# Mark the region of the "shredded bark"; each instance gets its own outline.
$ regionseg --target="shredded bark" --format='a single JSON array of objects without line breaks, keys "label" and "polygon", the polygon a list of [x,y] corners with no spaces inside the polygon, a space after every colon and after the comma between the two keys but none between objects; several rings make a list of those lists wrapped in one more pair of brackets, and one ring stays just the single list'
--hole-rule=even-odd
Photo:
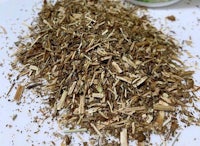
[{"label": "shredded bark", "polygon": [[[33,86],[40,86],[37,81],[42,79],[46,81],[43,86],[42,90],[49,91],[49,100],[50,104],[55,111],[61,114],[59,124],[66,126],[71,124],[74,128],[78,125],[85,129],[102,137],[107,133],[119,137],[121,132],[121,143],[127,144],[127,140],[137,140],[141,144],[146,140],[148,140],[151,133],[161,134],[167,137],[172,136],[179,127],[178,120],[178,116],[184,115],[186,119],[191,118],[186,122],[191,123],[198,121],[186,108],[194,104],[195,97],[191,92],[194,86],[194,82],[192,78],[193,71],[186,71],[185,67],[179,57],[181,48],[175,44],[173,39],[154,28],[145,15],[141,17],[137,16],[137,11],[134,7],[126,8],[118,2],[103,0],[99,1],[73,0],[59,0],[54,5],[45,1],[37,19],[35,25],[29,26],[30,30],[30,34],[28,40],[20,40],[17,46],[18,50],[16,54],[18,61],[24,69],[20,71],[20,76],[28,75],[33,82]],[[67,112],[58,112],[65,108]]]}]

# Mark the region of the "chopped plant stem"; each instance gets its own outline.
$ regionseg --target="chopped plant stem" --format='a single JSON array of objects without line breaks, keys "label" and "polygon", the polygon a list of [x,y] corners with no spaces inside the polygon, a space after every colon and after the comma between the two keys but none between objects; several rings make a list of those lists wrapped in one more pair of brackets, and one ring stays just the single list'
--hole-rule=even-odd
[{"label": "chopped plant stem", "polygon": [[17,90],[15,95],[14,100],[18,102],[20,101],[24,90],[24,86],[20,85],[18,85]]},{"label": "chopped plant stem", "polygon": [[127,129],[123,128],[125,129],[122,129],[121,133],[120,131],[120,140],[121,146],[128,146],[128,143],[127,136],[128,138],[127,133]]},{"label": "chopped plant stem", "polygon": [[104,137],[103,136],[97,128],[93,123],[90,123],[91,126],[100,137]]},{"label": "chopped plant stem", "polygon": [[9,89],[9,90],[6,95],[8,96],[12,90],[15,85],[15,83],[13,83]]},{"label": "chopped plant stem", "polygon": [[70,133],[83,132],[87,132],[87,129],[86,128],[83,128],[79,129],[75,129],[65,130],[63,131],[65,134]]}]

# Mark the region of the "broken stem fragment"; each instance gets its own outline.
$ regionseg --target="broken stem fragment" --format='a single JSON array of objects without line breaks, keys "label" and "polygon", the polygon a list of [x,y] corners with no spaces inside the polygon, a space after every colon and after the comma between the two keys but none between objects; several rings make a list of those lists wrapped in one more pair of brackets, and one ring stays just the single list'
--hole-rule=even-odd
[{"label": "broken stem fragment", "polygon": [[70,133],[85,132],[87,132],[87,129],[86,128],[83,128],[79,129],[75,129],[65,130],[63,131],[65,134]]},{"label": "broken stem fragment", "polygon": [[19,85],[16,92],[14,99],[15,101],[19,102],[20,101],[24,90],[24,86],[20,85]]}]

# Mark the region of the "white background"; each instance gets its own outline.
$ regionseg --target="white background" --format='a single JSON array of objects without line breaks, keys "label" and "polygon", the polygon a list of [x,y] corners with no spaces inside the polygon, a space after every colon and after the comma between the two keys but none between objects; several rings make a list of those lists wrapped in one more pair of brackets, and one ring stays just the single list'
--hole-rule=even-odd
[{"label": "white background", "polygon": [[[37,8],[36,6],[43,0],[0,0],[0,26],[6,28],[7,34],[2,33],[2,29],[0,27],[0,61],[3,65],[0,69],[0,145],[5,146],[31,146],[33,143],[37,146],[49,146],[54,144],[50,141],[54,141],[56,145],[60,145],[60,142],[56,136],[58,133],[62,133],[57,126],[56,122],[50,118],[44,121],[43,120],[44,118],[40,109],[45,107],[46,105],[42,104],[41,97],[37,97],[30,92],[32,91],[25,91],[21,104],[17,105],[13,100],[17,85],[21,83],[18,81],[9,96],[6,95],[11,85],[8,79],[7,73],[12,73],[10,65],[12,59],[11,55],[15,51],[9,49],[17,39],[17,36],[22,35],[27,33],[26,28],[23,24],[23,22],[30,23],[33,17],[36,12],[32,12]],[[161,30],[177,39],[183,47],[189,53],[185,53],[181,58],[191,69],[195,70],[194,78],[197,85],[200,85],[200,67],[199,63],[200,49],[200,0],[182,0],[181,2],[175,5],[168,7],[154,9],[150,9],[147,13],[154,24]],[[175,146],[200,146],[200,127],[191,126],[180,130],[181,134],[178,141]],[[176,22],[172,22],[166,19],[165,17],[173,14],[176,18]],[[191,38],[192,42],[192,47],[182,43],[182,42]],[[159,136],[153,138],[154,145],[159,144]],[[77,138],[73,145],[77,146],[81,138]],[[34,118],[38,116],[41,120],[34,122]],[[17,118],[13,122],[12,117],[17,114]],[[167,145],[171,146],[173,142],[169,142]],[[192,58],[188,58],[188,54],[191,54]],[[50,111],[45,114],[49,115]],[[25,30],[25,33],[20,30]],[[15,71],[14,75],[17,74]],[[15,78],[13,77],[11,81]],[[41,125],[41,127],[37,126]]]}]

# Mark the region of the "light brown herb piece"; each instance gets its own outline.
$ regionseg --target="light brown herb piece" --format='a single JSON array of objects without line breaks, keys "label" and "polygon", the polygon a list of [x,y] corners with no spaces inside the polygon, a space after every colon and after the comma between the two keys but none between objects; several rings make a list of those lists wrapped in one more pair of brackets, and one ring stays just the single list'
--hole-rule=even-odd
[{"label": "light brown herb piece", "polygon": [[125,129],[122,129],[121,133],[120,131],[120,142],[121,146],[128,146],[128,138],[126,137],[128,137],[127,133],[127,129],[123,128]]},{"label": "light brown herb piece", "polygon": [[18,85],[17,90],[14,97],[14,100],[18,102],[20,101],[24,90],[24,86],[20,85]]},{"label": "light brown herb piece", "polygon": [[7,34],[7,33],[6,29],[2,26],[0,26],[0,27],[2,31],[2,33],[0,30],[0,34],[3,33],[3,34]]},{"label": "light brown herb piece", "polygon": [[154,110],[165,111],[170,111],[168,112],[172,111],[175,111],[175,107],[169,106],[158,104],[154,105],[153,108]]},{"label": "light brown herb piece", "polygon": [[176,17],[173,15],[169,15],[171,16],[167,16],[166,18],[171,21],[176,21]]},{"label": "light brown herb piece", "polygon": [[57,110],[58,110],[62,109],[65,103],[65,102],[67,95],[67,91],[64,91],[62,94],[62,95],[57,105]]}]

